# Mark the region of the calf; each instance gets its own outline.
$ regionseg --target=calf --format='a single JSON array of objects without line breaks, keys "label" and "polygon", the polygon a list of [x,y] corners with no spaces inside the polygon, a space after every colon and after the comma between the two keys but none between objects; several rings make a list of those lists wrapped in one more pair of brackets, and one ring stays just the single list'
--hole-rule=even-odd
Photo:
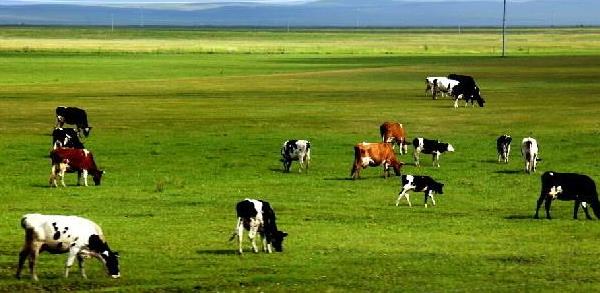
[{"label": "calf", "polygon": [[380,134],[382,138],[382,141],[388,143],[392,143],[392,148],[395,147],[394,143],[398,145],[400,154],[407,153],[407,149],[408,145],[406,142],[406,132],[402,124],[395,122],[384,122],[380,127]]},{"label": "calf", "polygon": [[383,142],[379,143],[367,143],[363,142],[356,145],[354,147],[355,158],[351,172],[352,179],[356,179],[360,177],[360,170],[369,166],[376,166],[383,165],[384,177],[389,177],[389,170],[391,166],[394,170],[396,176],[400,176],[400,170],[404,163],[397,160],[391,144]]},{"label": "calf", "polygon": [[255,241],[256,234],[259,233],[263,243],[263,250],[271,254],[273,247],[278,253],[283,251],[282,245],[284,238],[289,234],[278,230],[276,223],[276,218],[275,213],[268,202],[260,200],[246,198],[242,201],[238,202],[236,206],[236,210],[238,219],[235,230],[230,240],[238,236],[239,254],[243,253],[242,245],[244,229],[248,230],[248,236],[251,241],[253,252],[258,253]]},{"label": "calf", "polygon": [[57,122],[56,123],[56,128],[61,127],[66,123],[68,124],[77,125],[77,132],[82,132],[85,137],[88,137],[92,127],[88,125],[87,115],[85,110],[79,108],[73,107],[68,107],[60,106],[55,109]]},{"label": "calf", "polygon": [[457,108],[459,99],[465,99],[465,107],[467,106],[469,101],[470,101],[472,105],[475,100],[481,108],[484,106],[485,101],[481,95],[480,90],[472,76],[454,74],[450,74],[447,78],[458,81],[458,84],[452,88],[451,94],[454,98],[454,107]]},{"label": "calf", "polygon": [[396,201],[396,206],[398,206],[400,201],[405,196],[410,207],[412,206],[409,198],[408,190],[414,190],[418,192],[424,192],[424,204],[427,209],[428,203],[427,205],[428,198],[431,198],[433,204],[435,207],[434,193],[443,194],[443,188],[444,184],[437,182],[428,176],[402,175],[401,178],[401,183],[402,187],[398,197]]},{"label": "calf", "polygon": [[87,278],[84,268],[84,258],[90,257],[94,257],[100,260],[104,265],[108,274],[113,278],[120,278],[120,273],[117,252],[111,251],[99,226],[90,220],[81,217],[57,215],[27,214],[22,217],[21,225],[25,232],[25,243],[19,255],[19,259],[16,277],[20,278],[26,257],[29,259],[29,267],[32,279],[36,281],[38,280],[35,267],[38,256],[40,252],[47,251],[52,254],[69,253],[66,263],[65,278],[68,277],[69,271],[76,257],[83,278]]},{"label": "calf", "polygon": [[72,128],[55,128],[52,135],[53,137],[53,149],[56,149],[60,147],[64,147],[81,149],[85,148],[81,141],[80,141],[76,130]]},{"label": "calf", "polygon": [[498,162],[501,162],[508,163],[510,151],[510,145],[512,141],[512,140],[511,136],[505,134],[497,138],[497,142],[496,147],[497,145]]},{"label": "calf", "polygon": [[88,187],[87,175],[91,174],[94,181],[95,185],[100,185],[102,176],[105,172],[98,169],[94,161],[93,154],[86,149],[58,148],[51,151],[50,155],[52,162],[52,166],[51,175],[49,181],[52,186],[56,187],[57,183],[56,180],[59,176],[62,186],[66,186],[64,182],[64,172],[78,172],[78,178],[77,185],[80,185],[82,174],[84,179],[84,185]]},{"label": "calf", "polygon": [[540,159],[538,157],[539,153],[537,141],[534,138],[528,137],[522,140],[521,148],[521,152],[523,157],[525,161],[525,172],[529,173],[536,172],[537,163]]},{"label": "calf", "polygon": [[432,154],[433,158],[433,166],[440,167],[439,162],[439,158],[442,153],[447,152],[454,152],[454,149],[452,145],[447,143],[443,143],[437,140],[431,140],[420,137],[413,139],[413,144],[414,148],[413,157],[415,161],[415,166],[420,166],[419,159],[419,153]]},{"label": "calf", "polygon": [[303,169],[307,171],[309,166],[310,160],[310,148],[311,146],[309,141],[305,140],[288,140],[283,143],[281,151],[283,166],[285,172],[289,172],[291,167],[292,161],[298,161],[300,166],[299,171],[301,173]]},{"label": "calf", "polygon": [[587,219],[592,219],[588,211],[587,205],[590,205],[596,217],[600,220],[600,205],[595,183],[591,178],[585,175],[570,173],[560,173],[549,171],[544,173],[541,177],[542,186],[540,196],[538,199],[534,218],[539,218],[539,210],[541,205],[545,201],[546,218],[551,219],[550,208],[553,200],[557,199],[565,201],[571,200],[575,201],[574,205],[573,218],[577,219],[578,210],[580,205],[582,206]]},{"label": "calf", "polygon": [[424,93],[431,92],[432,98],[435,99],[437,98],[437,91],[438,89],[437,84],[437,80],[447,78],[445,77],[426,77],[425,80],[426,88]]}]

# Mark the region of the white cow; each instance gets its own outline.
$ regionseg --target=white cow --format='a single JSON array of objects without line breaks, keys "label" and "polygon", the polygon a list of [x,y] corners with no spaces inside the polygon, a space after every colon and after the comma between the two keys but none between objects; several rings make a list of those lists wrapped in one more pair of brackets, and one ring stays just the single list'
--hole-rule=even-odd
[{"label": "white cow", "polygon": [[85,218],[74,216],[33,214],[27,214],[22,217],[21,224],[25,232],[25,243],[19,255],[19,260],[16,277],[20,278],[21,272],[26,258],[29,258],[29,265],[31,277],[34,281],[38,280],[35,268],[36,260],[40,252],[47,251],[53,254],[69,253],[66,263],[65,277],[68,277],[69,270],[77,256],[79,266],[82,277],[87,278],[84,268],[84,258],[90,257],[94,257],[100,260],[104,265],[109,275],[113,278],[120,278],[120,273],[117,252],[111,251],[103,235],[101,228],[93,222]]},{"label": "white cow", "polygon": [[521,152],[523,157],[525,161],[525,172],[529,173],[536,172],[537,163],[540,159],[539,158],[539,153],[537,141],[531,137],[527,137],[522,140],[521,148]]}]

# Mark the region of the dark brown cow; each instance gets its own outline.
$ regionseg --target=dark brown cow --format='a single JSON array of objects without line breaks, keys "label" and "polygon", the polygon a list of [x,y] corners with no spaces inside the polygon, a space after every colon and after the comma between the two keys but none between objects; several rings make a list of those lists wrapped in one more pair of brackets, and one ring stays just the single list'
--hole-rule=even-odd
[{"label": "dark brown cow", "polygon": [[396,176],[400,176],[400,170],[404,163],[397,160],[391,144],[382,142],[378,143],[367,143],[363,142],[354,146],[355,157],[351,173],[352,179],[360,178],[360,170],[369,166],[376,166],[383,165],[384,177],[389,177],[389,170],[391,166],[394,170]]},{"label": "dark brown cow", "polygon": [[406,142],[406,132],[402,124],[395,122],[384,122],[380,127],[380,133],[383,142],[392,143],[392,147],[394,148],[394,143],[398,145],[400,154],[407,153],[408,146]]},{"label": "dark brown cow", "polygon": [[82,173],[84,178],[84,185],[88,187],[87,180],[88,173],[92,175],[95,185],[100,185],[102,174],[103,176],[104,171],[98,169],[94,160],[92,153],[85,149],[63,148],[58,148],[51,151],[50,155],[52,162],[52,172],[50,178],[50,182],[51,186],[57,186],[56,178],[60,176],[61,184],[65,187],[64,178],[64,172],[78,172],[78,181],[77,183],[79,186]]}]

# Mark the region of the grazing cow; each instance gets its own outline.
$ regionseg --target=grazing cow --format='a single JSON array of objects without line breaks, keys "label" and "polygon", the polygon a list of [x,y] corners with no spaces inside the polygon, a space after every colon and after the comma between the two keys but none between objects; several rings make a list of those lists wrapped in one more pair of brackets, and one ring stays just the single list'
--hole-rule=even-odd
[{"label": "grazing cow", "polygon": [[438,91],[437,84],[437,80],[441,79],[445,79],[447,77],[426,77],[425,82],[426,86],[425,93],[430,92],[431,92],[432,98],[435,99],[437,98],[437,89]]},{"label": "grazing cow", "polygon": [[380,127],[380,134],[382,138],[382,141],[388,143],[392,143],[392,148],[395,147],[394,143],[398,145],[400,154],[407,153],[408,145],[406,141],[406,132],[402,124],[395,122],[384,122]]},{"label": "grazing cow", "polygon": [[391,165],[397,177],[401,175],[400,170],[404,163],[397,160],[391,144],[383,142],[379,143],[369,143],[363,142],[354,146],[355,157],[351,173],[352,180],[360,177],[360,170],[369,166],[376,166],[383,165],[384,177],[389,177],[389,170]]},{"label": "grazing cow", "polygon": [[53,137],[53,149],[56,149],[60,147],[64,147],[81,149],[85,148],[79,138],[75,129],[71,128],[55,128],[52,135]]},{"label": "grazing cow", "polygon": [[77,132],[83,132],[84,137],[88,137],[92,127],[88,125],[87,115],[85,110],[79,108],[73,107],[68,107],[60,106],[56,108],[56,117],[57,119],[56,128],[62,127],[65,123],[68,124],[77,125]]},{"label": "grazing cow", "polygon": [[278,230],[276,223],[276,218],[275,213],[268,202],[247,198],[237,203],[236,208],[238,219],[236,229],[230,239],[231,240],[238,235],[239,253],[243,253],[242,245],[244,229],[248,230],[248,236],[251,241],[253,252],[258,253],[255,241],[256,234],[259,233],[262,239],[264,252],[272,253],[273,248],[278,252],[282,252],[283,248],[282,244],[285,237],[289,234]]},{"label": "grazing cow", "polygon": [[66,263],[65,278],[68,277],[69,271],[76,257],[83,278],[87,278],[84,268],[84,259],[88,257],[94,257],[100,260],[104,265],[109,275],[113,278],[120,278],[120,273],[118,259],[118,253],[110,249],[107,243],[100,227],[92,221],[81,217],[73,216],[56,215],[26,214],[21,221],[21,225],[25,231],[25,243],[19,255],[19,260],[16,277],[20,279],[22,269],[26,258],[29,258],[29,266],[31,277],[34,281],[38,280],[35,267],[38,256],[40,252],[47,251],[52,254],[69,253]]},{"label": "grazing cow", "polygon": [[521,152],[523,157],[525,161],[525,172],[529,173],[536,172],[537,163],[540,159],[538,158],[539,154],[538,146],[537,142],[534,138],[528,137],[522,140],[521,148]]},{"label": "grazing cow", "polygon": [[78,172],[78,178],[77,185],[80,185],[80,181],[83,173],[84,185],[88,186],[87,178],[88,174],[92,175],[95,185],[100,185],[102,176],[105,172],[98,169],[94,161],[93,154],[86,149],[58,148],[51,151],[50,155],[52,162],[52,170],[50,178],[50,184],[56,188],[57,184],[56,180],[59,176],[62,186],[66,186],[64,182],[64,172]]},{"label": "grazing cow", "polygon": [[512,137],[508,135],[505,134],[497,138],[497,146],[498,162],[501,162],[508,163],[510,151],[510,145],[512,141]]},{"label": "grazing cow", "polygon": [[401,183],[402,187],[398,197],[396,201],[396,206],[398,206],[400,201],[405,196],[410,207],[412,206],[409,198],[408,190],[414,190],[418,192],[424,192],[424,202],[426,209],[428,205],[427,202],[430,197],[433,204],[435,207],[434,193],[443,194],[443,188],[444,184],[437,182],[428,176],[402,175],[401,178]]},{"label": "grazing cow", "polygon": [[300,166],[299,172],[302,172],[302,169],[308,171],[310,160],[310,142],[306,140],[288,140],[283,143],[281,151],[283,165],[285,172],[289,172],[291,167],[292,161],[298,161]]},{"label": "grazing cow", "polygon": [[413,139],[413,143],[414,149],[413,156],[416,166],[420,166],[419,157],[420,153],[428,154],[432,154],[433,158],[433,166],[440,167],[439,162],[439,158],[442,153],[447,152],[454,152],[454,147],[450,144],[441,142],[437,140],[431,140],[420,137]]},{"label": "grazing cow", "polygon": [[480,90],[472,76],[453,74],[449,74],[448,78],[459,82],[458,85],[454,86],[451,91],[451,94],[454,98],[454,107],[457,108],[459,99],[465,99],[465,108],[470,100],[472,106],[474,101],[476,101],[480,107],[484,106],[485,101],[481,95]]},{"label": "grazing cow", "polygon": [[556,199],[566,201],[571,200],[575,201],[574,208],[573,218],[577,219],[578,210],[580,205],[582,206],[587,219],[592,219],[588,211],[587,205],[590,205],[596,217],[600,220],[600,203],[598,199],[598,195],[595,183],[591,178],[585,175],[572,173],[560,173],[548,171],[541,176],[542,187],[540,196],[537,202],[534,218],[539,218],[539,210],[541,205],[545,201],[546,218],[551,220],[550,209],[552,201]]}]

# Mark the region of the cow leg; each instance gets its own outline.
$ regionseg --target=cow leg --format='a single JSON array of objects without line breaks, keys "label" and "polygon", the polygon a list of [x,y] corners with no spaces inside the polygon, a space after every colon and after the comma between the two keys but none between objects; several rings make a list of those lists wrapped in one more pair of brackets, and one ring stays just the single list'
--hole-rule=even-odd
[{"label": "cow leg", "polygon": [[248,233],[248,236],[251,242],[252,248],[254,253],[257,253],[258,251],[256,244],[256,236],[258,228],[258,224],[254,223],[254,221],[252,221],[250,227],[250,229]]},{"label": "cow leg", "polygon": [[537,202],[536,209],[534,217],[535,219],[539,219],[539,210],[545,198],[545,196],[543,192],[542,193],[538,199]]},{"label": "cow leg", "polygon": [[83,255],[79,254],[77,256],[78,265],[80,270],[81,276],[85,279],[87,279],[87,274],[86,276],[84,265],[84,261],[85,259]]},{"label": "cow leg", "polygon": [[587,202],[580,202],[581,206],[583,209],[586,216],[586,219],[591,220],[592,220],[592,218],[589,214],[588,205],[587,207]]},{"label": "cow leg", "polygon": [[236,228],[238,239],[238,250],[239,254],[242,254],[243,252],[242,244],[243,240],[243,231],[244,233],[243,221],[241,217],[238,217],[238,220]]},{"label": "cow leg", "polygon": [[51,175],[49,179],[49,183],[51,187],[57,187],[57,183],[56,178],[57,174],[56,173],[56,165],[53,165],[51,169]]},{"label": "cow leg", "polygon": [[355,161],[355,162],[351,171],[351,176],[353,180],[354,180],[360,177],[360,172],[362,167],[360,163]]},{"label": "cow leg", "polygon": [[408,202],[409,208],[411,205],[411,201],[410,203],[409,197],[408,190],[410,190],[410,186],[409,185],[405,185],[402,190],[399,194],[399,195],[396,201],[396,206],[398,206],[400,201],[403,197],[406,197]]},{"label": "cow leg", "polygon": [[546,198],[545,205],[546,215],[547,219],[551,219],[550,211],[552,200],[551,198]]},{"label": "cow leg", "polygon": [[82,171],[78,170],[80,171],[77,171],[77,186],[80,186],[81,184]]},{"label": "cow leg", "polygon": [[404,142],[402,142],[402,146],[401,144],[400,149],[402,149],[404,154],[407,154],[408,152],[408,144],[407,144]]},{"label": "cow leg", "polygon": [[299,167],[298,173],[302,173],[302,171],[305,167],[304,156],[300,155],[298,161],[300,166]]},{"label": "cow leg", "polygon": [[16,278],[20,280],[22,270],[26,259],[29,255],[33,253],[32,243],[34,235],[34,234],[33,230],[26,230],[25,235],[25,242],[21,251],[19,254],[19,258],[18,265],[16,273]]},{"label": "cow leg", "polygon": [[415,164],[415,166],[419,166],[420,165],[419,162],[419,151],[415,150],[413,153],[413,157]]},{"label": "cow leg", "polygon": [[434,197],[434,195],[433,191],[430,190],[428,193],[428,196],[431,198],[433,206],[437,205],[436,204]]},{"label": "cow leg", "polygon": [[424,194],[424,205],[426,209],[428,206],[427,202],[428,200],[428,195],[426,191]]},{"label": "cow leg", "polygon": [[39,255],[39,253],[42,245],[43,244],[34,242],[35,243],[32,243],[30,248],[31,248],[29,255],[29,267],[32,280],[37,281],[38,281],[38,279],[35,264],[36,266],[36,261]]},{"label": "cow leg", "polygon": [[458,108],[458,98],[455,98],[454,101],[454,108]]},{"label": "cow leg", "polygon": [[79,255],[80,249],[77,247],[71,247],[69,251],[69,256],[68,254],[67,260],[65,266],[65,278],[68,278],[69,272],[70,269],[74,262],[76,257],[77,257],[79,261],[79,257],[82,257]]},{"label": "cow leg", "polygon": [[84,186],[86,186],[87,188],[88,184],[87,178],[88,176],[88,171],[85,169],[83,169],[82,172],[82,174],[84,182]]}]

